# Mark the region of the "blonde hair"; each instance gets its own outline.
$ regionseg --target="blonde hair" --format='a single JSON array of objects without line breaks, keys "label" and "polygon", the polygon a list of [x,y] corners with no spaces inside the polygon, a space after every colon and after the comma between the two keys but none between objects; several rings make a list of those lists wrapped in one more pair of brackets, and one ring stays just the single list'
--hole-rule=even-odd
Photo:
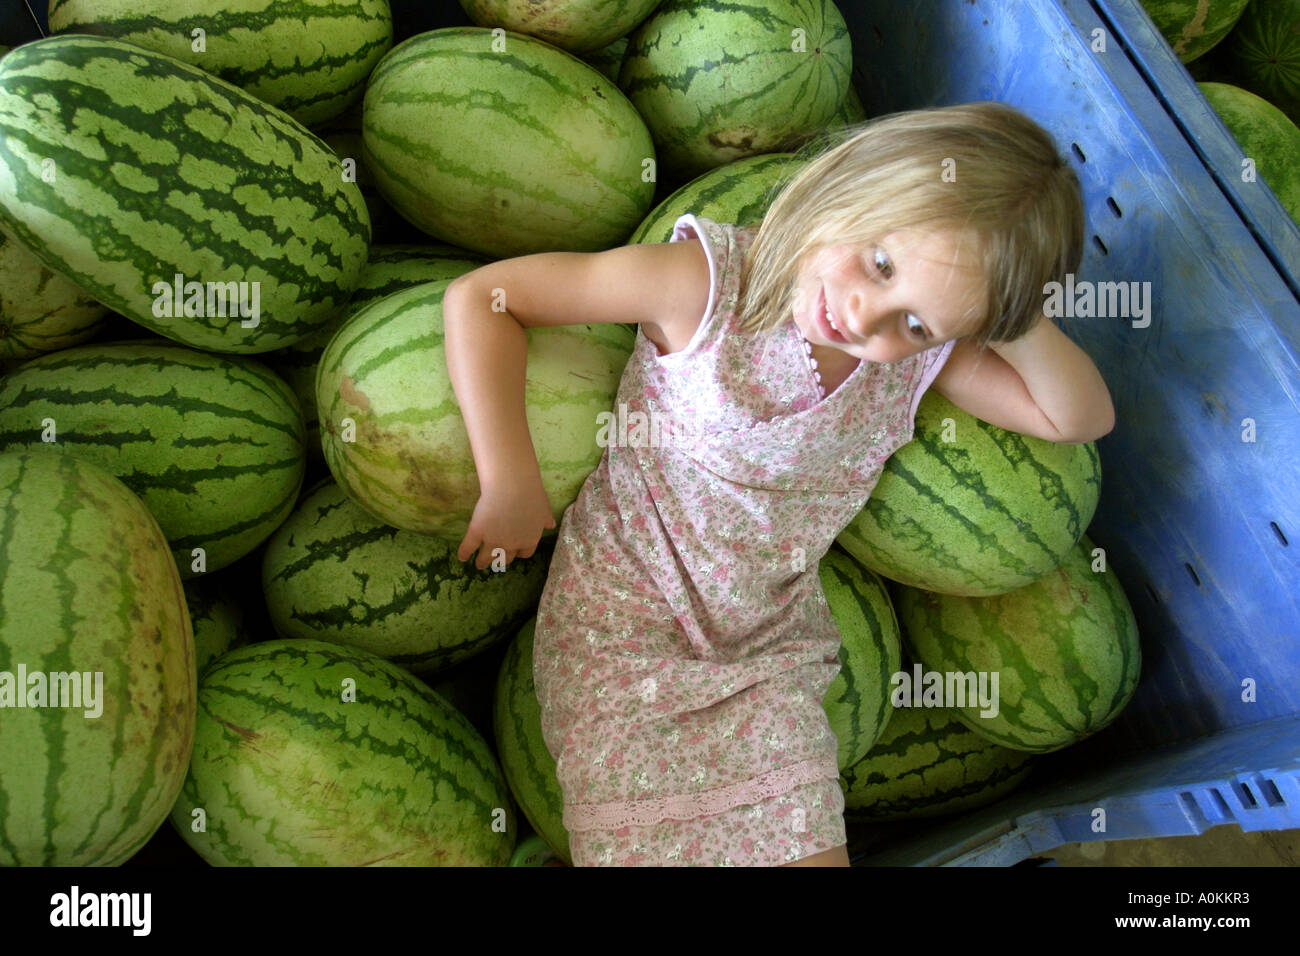
[{"label": "blonde hair", "polygon": [[976,238],[988,293],[979,327],[964,336],[982,347],[1022,337],[1041,316],[1044,285],[1076,270],[1082,254],[1084,215],[1078,179],[1045,129],[1005,103],[982,102],[892,114],[823,135],[800,153],[817,154],[783,187],[767,212],[742,270],[743,299],[739,328],[750,332],[770,328],[790,316],[800,267],[821,246],[842,243],[867,247],[888,233],[907,228],[954,229]]}]

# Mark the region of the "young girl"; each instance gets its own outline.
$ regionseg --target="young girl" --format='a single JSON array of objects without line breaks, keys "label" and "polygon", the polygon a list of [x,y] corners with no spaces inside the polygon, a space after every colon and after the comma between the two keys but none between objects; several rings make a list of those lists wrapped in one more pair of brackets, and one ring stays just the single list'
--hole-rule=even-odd
[{"label": "young girl", "polygon": [[[958,406],[993,425],[1059,442],[1089,442],[1112,429],[1113,413],[1107,387],[1088,357],[1040,313],[1043,286],[1078,268],[1084,220],[1077,179],[1043,129],[1010,107],[984,103],[898,114],[868,122],[810,163],[779,195],[760,227],[739,228],[688,215],[679,218],[671,242],[590,253],[544,253],[491,263],[453,282],[444,299],[447,361],[474,452],[481,494],[458,555],[484,569],[498,547],[508,560],[532,555],[544,530],[554,526],[526,423],[523,391],[526,327],[635,321],[640,328],[615,401],[664,424],[671,441],[610,446],[562,520],[536,622],[534,668],[546,745],[556,760],[574,865],[848,865],[835,740],[821,702],[837,672],[840,640],[818,580],[818,562],[838,534],[863,508],[889,455],[911,439],[918,400],[931,383]],[[506,312],[492,312],[493,290],[503,290]]]}]

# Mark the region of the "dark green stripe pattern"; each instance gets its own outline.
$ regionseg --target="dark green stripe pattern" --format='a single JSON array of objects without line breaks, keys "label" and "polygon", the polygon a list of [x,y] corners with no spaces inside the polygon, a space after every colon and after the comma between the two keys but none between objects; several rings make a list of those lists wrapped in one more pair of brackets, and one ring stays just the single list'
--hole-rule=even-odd
[{"label": "dark green stripe pattern", "polygon": [[456,545],[438,538],[401,531],[376,520],[348,498],[337,484],[330,482],[313,490],[271,537],[263,554],[263,585],[270,616],[278,635],[323,640],[370,651],[425,677],[441,672],[513,635],[535,609],[545,584],[549,560],[545,551],[512,562],[503,572],[481,571],[455,557]]},{"label": "dark green stripe pattern", "polygon": [[845,818],[850,821],[874,823],[939,816],[976,809],[1000,799],[1021,784],[1030,772],[1030,756],[986,741],[963,726],[948,708],[896,708],[882,737],[867,756],[842,774],[841,785],[845,792]]},{"label": "dark green stripe pattern", "polygon": [[1141,651],[1134,613],[1112,568],[1094,572],[1093,544],[1085,535],[1057,569],[1024,588],[992,597],[975,598],[936,594],[900,586],[897,607],[907,651],[929,671],[999,673],[997,716],[981,717],[979,704],[956,709],[956,717],[985,739],[1014,749],[1038,753],[1056,751],[1100,731],[1119,715],[1136,690],[1141,668]]},{"label": "dark green stripe pattern", "polygon": [[[145,342],[81,346],[33,359],[0,381],[0,449],[51,448],[94,463],[120,478],[148,507],[166,535],[183,578],[195,577],[193,549],[203,548],[207,573],[220,569],[253,550],[289,515],[305,473],[304,427],[297,402],[288,386],[265,366],[253,360],[213,355],[178,346]],[[46,419],[54,420],[54,443],[44,441]]]},{"label": "dark green stripe pattern", "polygon": [[[366,260],[370,236],[369,216],[357,184],[344,181],[337,155],[289,116],[193,66],[118,40],[67,35],[25,44],[0,61],[0,221],[48,266],[109,307],[168,338],[211,351],[260,353],[288,345],[326,323],[345,303]],[[220,315],[215,298],[208,304],[208,283],[258,283],[258,323],[245,328],[243,316]],[[173,296],[160,301],[154,283],[174,283],[177,273],[205,290],[200,314],[177,314]],[[240,289],[251,311],[253,286]]]},{"label": "dark green stripe pattern", "polygon": [[831,0],[667,0],[631,35],[618,83],[647,122],[669,179],[686,178],[746,156],[793,149],[830,123],[849,90],[852,61],[851,41],[843,18]]},{"label": "dark green stripe pattern", "polygon": [[891,455],[864,509],[837,538],[838,543],[865,566],[891,580],[932,591],[965,596],[987,596],[1014,590],[1042,577],[1058,565],[1087,528],[1098,503],[1101,483],[1100,462],[1095,443],[1077,444],[1056,443],[1004,430],[973,417],[930,387],[919,402],[913,439]]},{"label": "dark green stripe pattern", "polygon": [[[48,23],[54,34],[76,33],[115,38],[180,59],[206,71],[287,112],[304,125],[320,124],[341,112],[361,95],[367,76],[393,43],[389,0],[246,0],[179,5],[175,0],[51,0]],[[195,51],[194,29],[204,30],[203,50]]]},{"label": "dark green stripe pattern", "polygon": [[841,771],[857,762],[871,749],[884,730],[892,710],[889,700],[891,676],[899,670],[901,657],[900,631],[892,604],[882,581],[838,548],[832,547],[819,563],[819,579],[835,624],[841,635],[840,670],[824,696],[824,705],[831,727],[838,739],[838,762]]},{"label": "dark green stripe pattern", "polygon": [[703,174],[680,188],[655,207],[632,235],[629,244],[670,242],[674,224],[680,216],[689,213],[718,222],[744,226],[759,223],[784,185],[797,174],[804,164],[789,153],[777,153],[737,160]]},{"label": "dark green stripe pattern", "polygon": [[556,762],[546,746],[541,727],[541,709],[536,693],[533,665],[535,622],[534,617],[520,631],[509,647],[501,666],[496,688],[493,722],[496,747],[505,776],[515,800],[531,826],[561,859],[572,866],[568,832],[563,823],[563,792],[558,779]]}]

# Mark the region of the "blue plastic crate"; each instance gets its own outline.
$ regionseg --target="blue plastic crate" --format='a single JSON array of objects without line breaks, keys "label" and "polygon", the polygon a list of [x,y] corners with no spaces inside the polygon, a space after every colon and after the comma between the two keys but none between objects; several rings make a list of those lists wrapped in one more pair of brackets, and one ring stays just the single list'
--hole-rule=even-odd
[{"label": "blue plastic crate", "polygon": [[1300,231],[1264,183],[1242,181],[1242,151],[1135,0],[843,0],[855,50],[854,81],[869,114],[992,98],[1017,106],[1048,129],[1080,174],[1088,218],[1088,239],[1079,279],[1152,283],[1150,325],[1136,329],[1132,319],[1058,319],[1061,328],[1091,355],[1109,385],[1118,415],[1115,430],[1098,443],[1103,469],[1101,501],[1089,533],[1123,583],[1139,624],[1145,666],[1136,696],[1115,724],[1081,744],[1039,758],[1031,786],[987,809],[932,826],[865,858],[868,863],[1009,864],[1068,842],[1193,834],[1226,822],[1255,830],[1300,828],[1300,465]]}]

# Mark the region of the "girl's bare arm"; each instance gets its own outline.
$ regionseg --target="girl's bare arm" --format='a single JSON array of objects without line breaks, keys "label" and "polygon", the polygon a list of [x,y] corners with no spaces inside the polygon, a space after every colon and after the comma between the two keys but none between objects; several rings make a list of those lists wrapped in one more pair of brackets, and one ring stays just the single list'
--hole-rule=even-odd
[{"label": "girl's bare arm", "polygon": [[[443,310],[448,371],[466,425],[478,475],[484,514],[476,513],[460,552],[463,560],[483,543],[478,565],[485,568],[491,547],[504,547],[508,559],[530,554],[544,528],[553,525],[545,500],[536,453],[527,428],[524,392],[526,329],[560,325],[633,322],[646,326],[647,335],[659,341],[683,324],[698,322],[707,302],[709,283],[707,261],[698,242],[619,247],[600,253],[543,253],[490,263],[453,281],[445,292]],[[508,509],[527,513],[503,514]]]}]

